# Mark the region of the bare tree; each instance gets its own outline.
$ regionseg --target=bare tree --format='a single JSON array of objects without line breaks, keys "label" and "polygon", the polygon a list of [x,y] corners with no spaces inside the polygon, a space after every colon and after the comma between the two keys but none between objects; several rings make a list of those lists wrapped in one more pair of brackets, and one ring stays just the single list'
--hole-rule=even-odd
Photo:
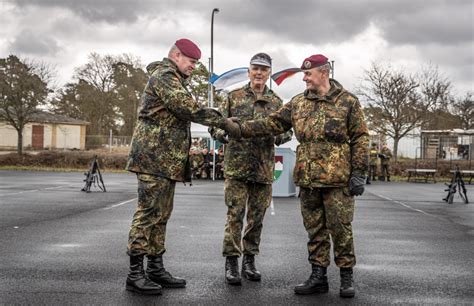
[{"label": "bare tree", "polygon": [[53,71],[45,64],[37,62],[31,62],[23,61],[14,55],[11,55],[6,58],[0,59],[0,118],[4,120],[16,129],[18,135],[17,152],[23,154],[23,130],[26,125],[32,121],[39,106],[46,104],[47,95],[52,91],[48,87],[48,82],[53,78]]},{"label": "bare tree", "polygon": [[474,129],[474,107],[473,92],[467,92],[464,97],[455,99],[453,103],[453,112],[458,118],[460,121],[462,129]]},{"label": "bare tree", "polygon": [[373,63],[370,69],[365,71],[362,83],[358,93],[366,100],[367,104],[366,113],[370,128],[379,133],[387,136],[393,138],[394,142],[394,148],[393,148],[395,159],[397,158],[398,146],[399,140],[416,128],[422,126],[430,111],[434,110],[440,106],[446,105],[449,95],[450,83],[445,79],[441,77],[437,69],[431,66],[424,68],[420,74],[415,75],[399,70],[395,70],[389,66],[385,67]]}]

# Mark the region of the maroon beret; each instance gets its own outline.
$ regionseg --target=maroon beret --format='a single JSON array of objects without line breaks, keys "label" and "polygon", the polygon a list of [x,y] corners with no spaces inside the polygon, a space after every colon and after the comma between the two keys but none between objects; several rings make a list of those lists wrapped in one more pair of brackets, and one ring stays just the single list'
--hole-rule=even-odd
[{"label": "maroon beret", "polygon": [[310,69],[324,65],[328,63],[328,58],[323,55],[319,54],[315,54],[317,55],[312,55],[304,60],[301,66],[302,71],[303,70],[307,70]]},{"label": "maroon beret", "polygon": [[180,39],[175,42],[176,47],[180,50],[182,54],[186,56],[194,59],[199,60],[201,56],[201,51],[197,45],[191,41],[187,39],[183,38],[184,39]]}]

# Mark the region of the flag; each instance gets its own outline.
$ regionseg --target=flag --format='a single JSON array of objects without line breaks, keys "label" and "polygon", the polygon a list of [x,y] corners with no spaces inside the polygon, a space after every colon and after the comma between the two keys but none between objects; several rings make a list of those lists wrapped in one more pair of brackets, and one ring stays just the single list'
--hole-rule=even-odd
[{"label": "flag", "polygon": [[248,69],[247,67],[244,67],[240,68],[236,68],[228,71],[220,75],[213,74],[210,79],[210,82],[214,85],[217,90],[223,89],[230,86],[248,79]]},{"label": "flag", "polygon": [[298,72],[299,72],[303,71],[299,68],[288,68],[275,73],[270,77],[275,81],[275,82],[278,86],[279,85],[287,78],[292,76]]}]

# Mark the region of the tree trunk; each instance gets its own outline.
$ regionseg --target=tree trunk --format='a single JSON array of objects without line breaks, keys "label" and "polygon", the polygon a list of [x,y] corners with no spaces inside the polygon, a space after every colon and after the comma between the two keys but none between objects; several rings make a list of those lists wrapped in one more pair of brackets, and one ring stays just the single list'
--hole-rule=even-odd
[{"label": "tree trunk", "polygon": [[24,130],[21,129],[17,130],[18,138],[17,149],[17,153],[20,155],[24,154],[23,153],[23,131]]},{"label": "tree trunk", "polygon": [[398,145],[400,138],[394,138],[393,156],[393,157],[395,161],[397,161],[398,155]]}]

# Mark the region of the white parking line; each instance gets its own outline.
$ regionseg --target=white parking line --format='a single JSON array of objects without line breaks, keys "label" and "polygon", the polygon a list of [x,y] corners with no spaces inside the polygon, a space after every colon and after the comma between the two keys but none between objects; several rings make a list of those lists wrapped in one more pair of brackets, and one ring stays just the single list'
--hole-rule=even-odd
[{"label": "white parking line", "polygon": [[36,189],[34,190],[28,190],[12,193],[0,194],[0,196],[3,196],[14,195],[27,193],[36,192],[40,190],[41,189]]},{"label": "white parking line", "polygon": [[0,197],[5,196],[12,195],[16,195],[20,194],[36,192],[42,190],[47,190],[58,189],[70,186],[73,184],[67,184],[69,185],[64,185],[52,187],[42,188],[43,189],[26,190],[12,193],[0,194]]},{"label": "white parking line", "polygon": [[116,204],[112,205],[108,207],[102,208],[105,210],[106,210],[118,207],[124,205],[133,201],[137,200],[139,198],[134,198],[129,200]]},{"label": "white parking line", "polygon": [[45,190],[58,189],[70,186],[73,184],[66,184],[68,185],[63,185],[59,186],[51,187],[44,188]]},{"label": "white parking line", "polygon": [[438,216],[431,214],[419,209],[416,209],[407,204],[397,200],[392,199],[388,197],[383,196],[378,194],[372,193],[376,196],[389,201],[396,203],[405,207],[409,209],[414,211],[419,212],[428,216],[429,216],[433,217],[438,218]]}]

